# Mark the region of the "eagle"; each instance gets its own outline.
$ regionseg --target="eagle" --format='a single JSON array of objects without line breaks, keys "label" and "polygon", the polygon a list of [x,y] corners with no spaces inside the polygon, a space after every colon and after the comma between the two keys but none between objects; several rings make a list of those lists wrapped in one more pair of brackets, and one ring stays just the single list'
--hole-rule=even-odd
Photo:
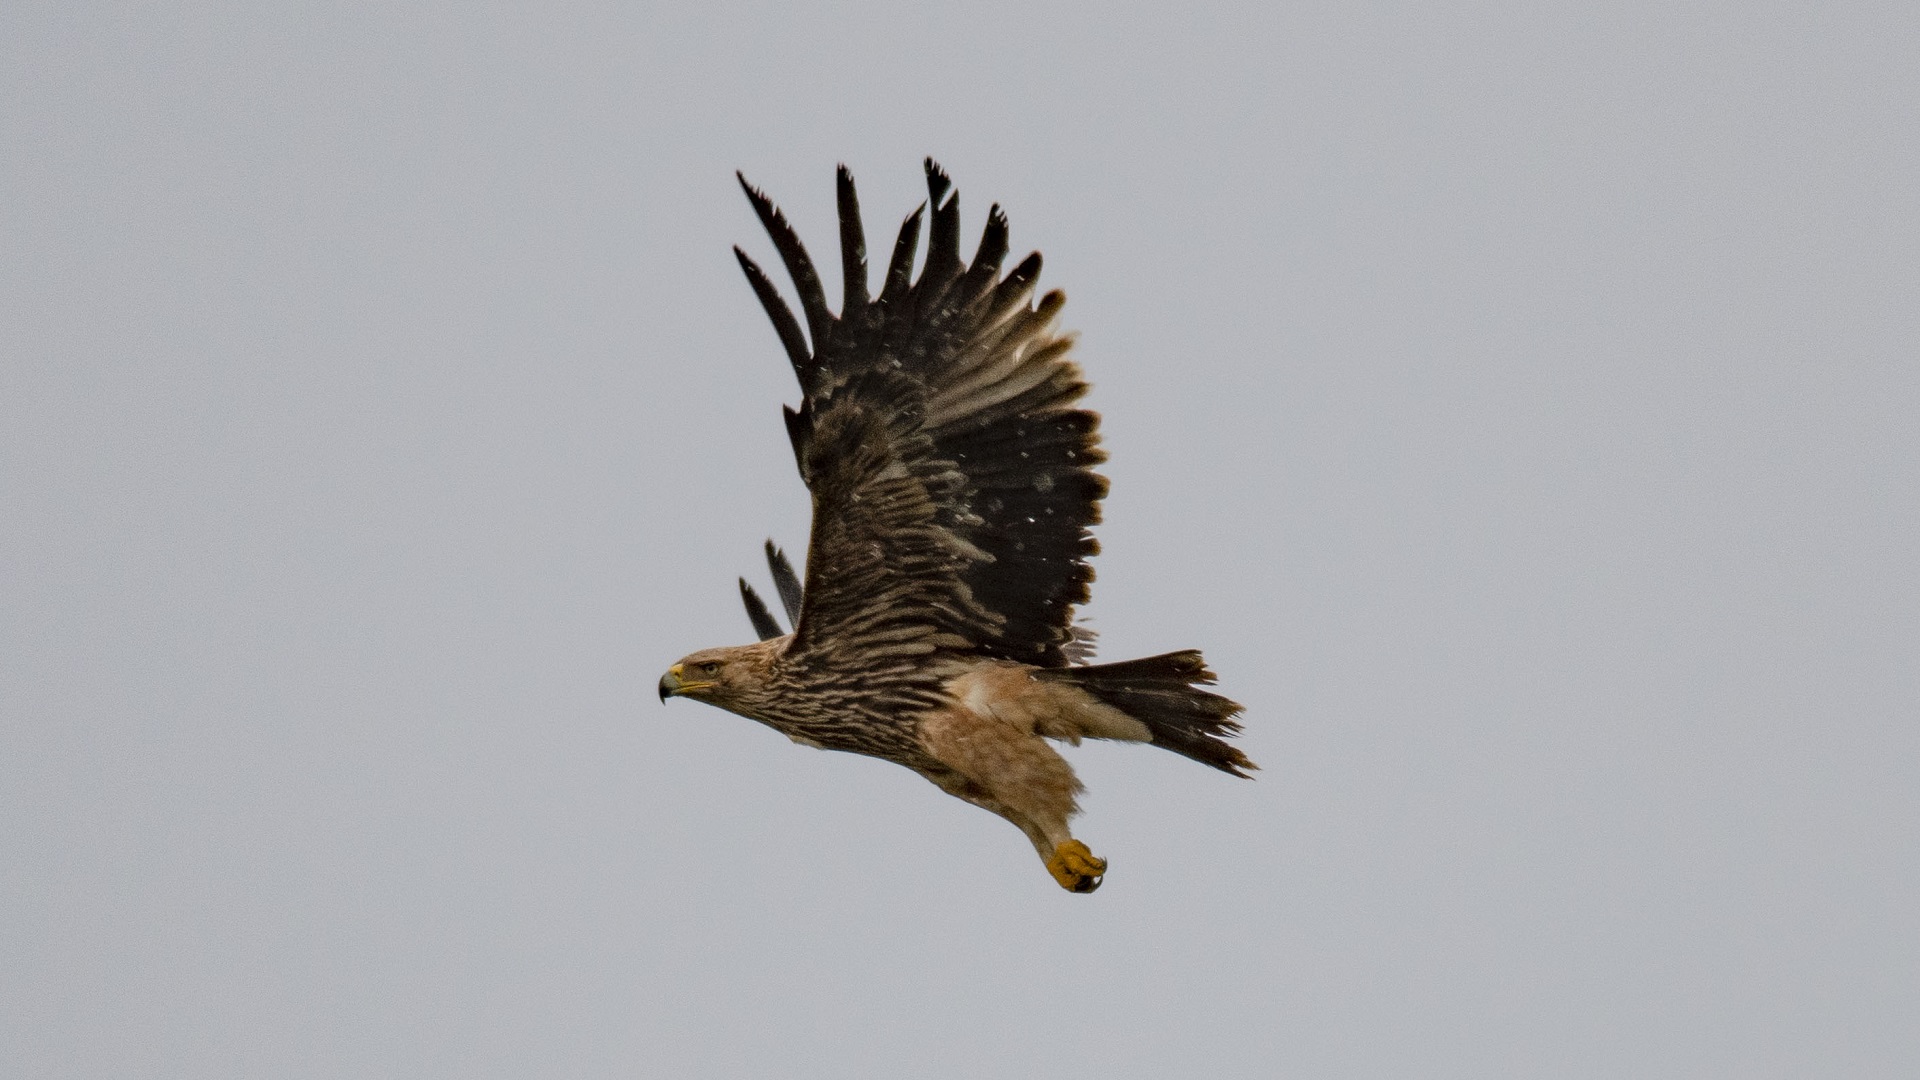
[{"label": "eagle", "polygon": [[[659,682],[660,698],[690,697],[765,724],[803,745],[873,756],[911,768],[945,792],[1008,819],[1027,836],[1055,881],[1070,892],[1090,893],[1101,885],[1108,866],[1068,829],[1083,785],[1050,742],[1089,738],[1151,743],[1242,778],[1256,765],[1224,738],[1239,733],[1241,705],[1201,688],[1217,681],[1198,650],[1184,650],[1119,663],[1091,664],[1092,633],[1074,619],[1089,595],[1104,479],[1097,414],[1077,405],[1089,387],[1069,353],[1075,338],[1054,329],[1065,296],[1053,290],[1033,301],[1042,258],[1035,251],[1004,274],[1009,222],[996,204],[970,263],[961,261],[958,197],[946,172],[929,157],[924,164],[929,199],[904,220],[876,296],[870,294],[864,229],[852,176],[843,164],[836,173],[843,298],[837,315],[830,310],[820,274],[787,218],[764,193],[735,174],[791,279],[802,317],[797,318],[767,274],[738,246],[733,251],[798,377],[802,402],[782,408],[798,470],[813,503],[804,582],[771,540],[764,552],[792,631],[786,632],[744,577],[738,585],[758,642],[694,652],[671,666]],[[929,207],[928,247],[917,279],[912,272]]]}]

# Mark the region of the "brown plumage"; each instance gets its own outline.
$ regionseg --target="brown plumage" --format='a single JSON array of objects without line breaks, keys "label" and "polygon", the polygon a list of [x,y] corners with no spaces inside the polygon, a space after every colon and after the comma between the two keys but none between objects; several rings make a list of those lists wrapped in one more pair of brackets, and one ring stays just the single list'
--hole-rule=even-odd
[{"label": "brown plumage", "polygon": [[765,552],[793,631],[787,634],[743,578],[742,597],[761,642],[691,653],[661,678],[660,697],[691,696],[764,723],[804,744],[874,756],[911,767],[945,791],[1003,816],[1023,830],[1061,886],[1080,893],[1099,887],[1106,866],[1067,830],[1081,784],[1046,740],[1112,739],[1153,743],[1239,776],[1256,766],[1222,737],[1236,733],[1239,705],[1197,687],[1215,681],[1198,651],[1186,651],[1116,664],[1086,666],[1092,636],[1073,624],[1074,608],[1087,600],[1103,479],[1095,413],[1076,407],[1087,386],[1067,353],[1073,340],[1052,328],[1065,297],[1055,290],[1032,302],[1041,259],[1035,252],[1003,276],[1008,221],[994,206],[971,264],[959,258],[958,201],[943,170],[925,162],[933,219],[920,278],[909,280],[926,205],[904,221],[878,297],[869,296],[863,232],[852,178],[844,167],[837,173],[844,280],[841,312],[829,311],[819,274],[785,218],[763,194],[740,180],[794,283],[805,327],[758,266],[738,247],[735,254],[785,348],[804,393],[800,408],[784,410],[799,470],[813,497],[813,521],[803,584],[770,541]]}]

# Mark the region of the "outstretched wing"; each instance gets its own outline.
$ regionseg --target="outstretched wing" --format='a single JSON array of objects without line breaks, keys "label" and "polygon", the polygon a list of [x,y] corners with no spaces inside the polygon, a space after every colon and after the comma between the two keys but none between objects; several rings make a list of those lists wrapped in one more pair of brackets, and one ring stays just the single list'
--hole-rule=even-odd
[{"label": "outstretched wing", "polygon": [[868,296],[864,237],[852,178],[843,166],[837,175],[845,298],[838,316],[829,311],[819,274],[785,218],[764,195],[741,181],[792,279],[806,323],[804,329],[765,274],[741,251],[735,253],[788,353],[803,390],[802,405],[785,413],[799,469],[813,496],[814,516],[796,650],[830,641],[904,659],[942,647],[1057,668],[1073,656],[1073,607],[1086,601],[1097,544],[1090,535],[1107,482],[1092,470],[1102,460],[1095,413],[1075,407],[1087,386],[1067,354],[1072,339],[1052,329],[1065,297],[1056,290],[1032,302],[1041,259],[1033,253],[1003,276],[1008,221],[994,206],[971,264],[960,260],[958,206],[946,174],[929,159],[926,168],[932,214],[928,253],[917,281],[910,277],[926,206],[903,223],[878,297]]}]

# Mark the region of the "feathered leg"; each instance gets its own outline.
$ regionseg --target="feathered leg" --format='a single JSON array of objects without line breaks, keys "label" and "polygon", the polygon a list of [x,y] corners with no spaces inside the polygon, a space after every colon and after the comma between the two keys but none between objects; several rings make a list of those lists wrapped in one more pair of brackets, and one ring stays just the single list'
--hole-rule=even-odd
[{"label": "feathered leg", "polygon": [[923,775],[946,792],[1009,820],[1026,834],[1055,880],[1067,890],[1086,894],[1100,887],[1107,864],[1071,835],[1067,820],[1078,810],[1075,797],[1082,787],[1066,761],[1039,737],[957,707],[930,715],[920,726],[921,742],[945,770],[921,770]]}]

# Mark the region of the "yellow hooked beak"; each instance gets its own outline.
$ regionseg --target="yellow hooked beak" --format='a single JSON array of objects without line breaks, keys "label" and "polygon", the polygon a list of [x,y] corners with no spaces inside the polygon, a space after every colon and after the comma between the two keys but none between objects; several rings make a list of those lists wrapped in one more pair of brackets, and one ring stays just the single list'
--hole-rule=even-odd
[{"label": "yellow hooked beak", "polygon": [[674,664],[660,679],[658,687],[660,699],[664,703],[669,697],[682,695],[689,692],[709,688],[715,685],[712,681],[684,681],[684,664]]}]

